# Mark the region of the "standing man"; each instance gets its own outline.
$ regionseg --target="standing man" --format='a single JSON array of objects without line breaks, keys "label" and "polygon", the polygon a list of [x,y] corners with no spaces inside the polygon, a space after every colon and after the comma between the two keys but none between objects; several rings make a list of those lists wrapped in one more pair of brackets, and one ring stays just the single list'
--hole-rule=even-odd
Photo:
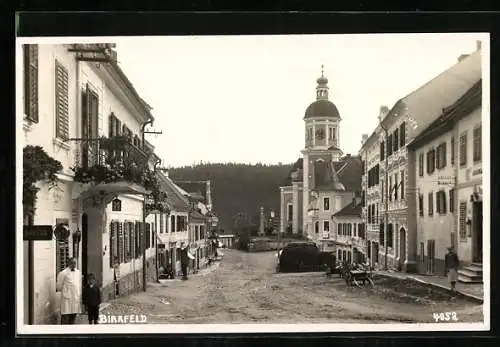
[{"label": "standing man", "polygon": [[448,275],[448,279],[450,283],[451,287],[451,292],[455,292],[455,287],[458,276],[458,272],[457,272],[459,265],[459,260],[457,255],[454,251],[453,247],[448,247],[448,252],[445,257],[445,275]]},{"label": "standing man", "polygon": [[81,313],[82,283],[82,276],[80,271],[76,267],[76,262],[75,258],[71,258],[68,262],[67,268],[60,272],[57,278],[56,290],[61,293],[60,303],[61,319],[61,324],[74,324],[75,320],[77,314]]},{"label": "standing man", "polygon": [[184,244],[183,243],[181,250],[181,264],[182,278],[183,280],[187,280],[188,279],[187,275],[188,261],[189,261],[188,254],[188,246]]}]

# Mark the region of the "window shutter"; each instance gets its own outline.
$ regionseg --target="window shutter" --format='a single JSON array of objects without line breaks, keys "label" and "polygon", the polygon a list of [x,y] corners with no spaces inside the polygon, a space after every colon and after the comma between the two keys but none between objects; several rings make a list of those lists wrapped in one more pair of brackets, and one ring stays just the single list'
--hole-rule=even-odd
[{"label": "window shutter", "polygon": [[118,246],[119,251],[118,260],[119,258],[119,263],[124,263],[125,255],[124,236],[123,223],[121,222],[117,222],[118,226],[118,236],[119,248]]},{"label": "window shutter", "polygon": [[400,126],[400,147],[403,147],[405,145],[406,139],[406,132],[405,134],[406,127],[406,123],[404,120]]},{"label": "window shutter", "polygon": [[65,140],[69,139],[69,126],[68,85],[68,72],[66,68],[62,64],[55,60],[55,96],[56,130],[56,137]]},{"label": "window shutter", "polygon": [[128,222],[124,222],[123,228],[124,230],[124,262],[126,263],[130,261],[130,235],[129,224]]},{"label": "window shutter", "polygon": [[135,226],[135,258],[138,258],[140,255],[140,221],[136,221]]},{"label": "window shutter", "polygon": [[36,123],[39,121],[38,112],[38,45],[31,44],[29,45],[23,45],[24,55],[24,106],[26,115],[29,121]]},{"label": "window shutter", "polygon": [[460,237],[461,239],[465,239],[466,237],[466,225],[465,221],[466,215],[466,202],[460,202],[459,209],[459,221],[460,233]]},{"label": "window shutter", "polygon": [[117,226],[116,222],[112,221],[110,225],[110,252],[109,250],[110,256],[110,265],[111,269],[116,263],[117,259]]},{"label": "window shutter", "polygon": [[432,192],[428,194],[428,215],[431,216],[433,215],[433,196]]},{"label": "window shutter", "polygon": [[146,240],[145,245],[146,243],[146,248],[150,248],[151,242],[150,228],[150,224],[148,223],[146,223],[145,226],[145,234]]},{"label": "window shutter", "polygon": [[450,212],[454,212],[454,189],[450,189],[449,194],[449,210]]},{"label": "window shutter", "polygon": [[443,208],[442,213],[446,213],[447,211],[447,202],[446,195],[445,191],[440,192],[442,193],[442,198]]},{"label": "window shutter", "polygon": [[447,149],[446,142],[442,144],[442,157],[441,168],[445,168],[446,166],[446,161]]},{"label": "window shutter", "polygon": [[115,136],[115,118],[113,113],[111,113],[109,117],[109,121],[108,128],[109,138],[111,138]]},{"label": "window shutter", "polygon": [[467,164],[467,135],[468,134],[464,133],[460,136],[460,165],[462,166]]},{"label": "window shutter", "polygon": [[115,123],[116,121],[115,125],[116,129],[115,130],[115,134],[116,136],[120,136],[121,134],[121,121],[117,118],[115,118]]},{"label": "window shutter", "polygon": [[453,136],[450,141],[450,148],[451,155],[450,153],[451,159],[451,165],[454,165],[455,157],[455,141]]},{"label": "window shutter", "polygon": [[136,252],[135,233],[134,224],[133,222],[129,222],[129,231],[130,235],[129,237],[130,257],[131,259],[135,259]]},{"label": "window shutter", "polygon": [[398,150],[399,144],[398,129],[395,129],[394,132],[394,140],[393,138],[394,152],[396,152]]}]

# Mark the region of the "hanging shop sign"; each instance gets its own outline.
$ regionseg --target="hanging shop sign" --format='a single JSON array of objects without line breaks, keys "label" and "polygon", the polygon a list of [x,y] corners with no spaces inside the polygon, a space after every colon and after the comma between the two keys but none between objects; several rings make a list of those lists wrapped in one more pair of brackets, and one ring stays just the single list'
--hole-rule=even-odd
[{"label": "hanging shop sign", "polygon": [[113,200],[112,201],[112,211],[119,212],[121,211],[122,207],[122,201],[120,199],[116,198]]},{"label": "hanging shop sign", "polygon": [[70,235],[70,230],[68,225],[60,223],[60,224],[57,225],[54,231],[54,234],[57,240],[67,240]]},{"label": "hanging shop sign", "polygon": [[48,241],[52,240],[53,236],[53,227],[50,225],[35,225],[31,226],[23,226],[23,240],[28,241]]}]

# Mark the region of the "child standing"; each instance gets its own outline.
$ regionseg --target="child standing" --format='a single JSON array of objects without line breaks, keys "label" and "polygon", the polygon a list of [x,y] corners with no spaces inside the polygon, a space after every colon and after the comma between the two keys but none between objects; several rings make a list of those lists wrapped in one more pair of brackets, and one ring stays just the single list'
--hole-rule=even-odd
[{"label": "child standing", "polygon": [[88,283],[84,289],[83,294],[83,302],[87,310],[88,316],[89,324],[98,324],[99,312],[99,307],[101,303],[101,292],[99,287],[97,286],[95,278],[93,274],[88,274]]}]

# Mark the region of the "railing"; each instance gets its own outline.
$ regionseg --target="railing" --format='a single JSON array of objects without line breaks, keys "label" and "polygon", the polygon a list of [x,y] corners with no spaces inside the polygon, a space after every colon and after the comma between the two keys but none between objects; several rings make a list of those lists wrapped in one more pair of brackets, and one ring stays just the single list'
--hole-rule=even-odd
[{"label": "railing", "polygon": [[151,154],[134,145],[130,141],[127,137],[118,136],[113,138],[81,139],[70,139],[81,143],[75,152],[75,164],[72,169],[75,174],[74,181],[85,183],[91,182],[106,183],[121,181],[133,182],[142,185],[147,189],[151,189],[157,186],[156,177],[153,171],[149,169],[148,162]]}]

